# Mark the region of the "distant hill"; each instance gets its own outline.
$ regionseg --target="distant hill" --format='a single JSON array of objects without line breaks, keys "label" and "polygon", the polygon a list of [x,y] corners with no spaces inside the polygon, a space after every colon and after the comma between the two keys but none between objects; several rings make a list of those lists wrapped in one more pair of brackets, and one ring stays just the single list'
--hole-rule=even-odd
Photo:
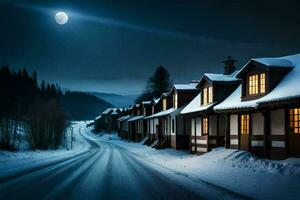
[{"label": "distant hill", "polygon": [[118,107],[127,107],[133,104],[134,104],[134,102],[137,97],[137,95],[122,95],[110,93],[91,92],[90,92],[88,93],[91,94],[99,98],[109,102]]},{"label": "distant hill", "polygon": [[99,115],[108,107],[114,107],[112,104],[100,98],[93,95],[82,92],[70,92],[68,91],[62,96],[61,100],[62,110],[66,112],[70,119],[75,120],[89,120],[93,119]]}]

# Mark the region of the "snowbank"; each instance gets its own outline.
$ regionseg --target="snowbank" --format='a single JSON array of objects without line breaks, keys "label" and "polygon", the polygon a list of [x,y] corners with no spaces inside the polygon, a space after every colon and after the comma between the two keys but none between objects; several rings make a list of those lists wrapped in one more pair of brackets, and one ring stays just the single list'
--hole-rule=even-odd
[{"label": "snowbank", "polygon": [[292,158],[286,160],[278,161],[263,159],[258,158],[249,152],[238,150],[221,148],[217,148],[212,151],[200,156],[192,155],[186,151],[180,151],[172,149],[158,150],[152,148],[138,143],[129,142],[122,140],[115,134],[98,136],[99,141],[108,142],[117,145],[134,154],[149,163],[155,163],[157,166],[169,169],[175,173],[190,178],[191,181],[198,183],[205,183],[214,185],[218,187],[233,191],[252,198],[259,199],[298,199],[300,192],[300,159]]}]

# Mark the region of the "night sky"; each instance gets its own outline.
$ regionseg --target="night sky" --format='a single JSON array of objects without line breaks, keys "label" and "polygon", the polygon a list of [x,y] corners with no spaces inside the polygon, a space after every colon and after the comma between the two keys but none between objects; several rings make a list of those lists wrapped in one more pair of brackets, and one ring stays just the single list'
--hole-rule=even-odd
[{"label": "night sky", "polygon": [[[145,1],[139,0],[86,0],[82,1],[68,0],[4,1],[0,0],[0,65],[8,64],[16,69],[23,67],[37,71],[39,78],[60,84],[62,88],[67,88],[76,90],[93,91],[126,94],[138,94],[143,88],[147,79],[159,65],[165,66],[170,72],[175,83],[185,83],[195,79],[199,79],[204,72],[210,72],[223,73],[223,61],[229,54],[237,60],[237,66],[241,68],[251,57],[281,56],[300,52],[300,2],[285,0],[280,3],[276,1],[236,0],[221,1],[214,0],[204,1],[176,0],[172,1],[154,0]],[[54,14],[59,11],[65,11],[69,16],[69,22],[64,25],[57,24],[54,19]]]}]

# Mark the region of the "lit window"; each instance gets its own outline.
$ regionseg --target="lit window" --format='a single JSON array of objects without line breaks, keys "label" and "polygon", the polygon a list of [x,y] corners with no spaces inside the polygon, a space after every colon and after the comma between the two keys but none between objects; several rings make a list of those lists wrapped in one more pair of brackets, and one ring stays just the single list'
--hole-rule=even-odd
[{"label": "lit window", "polygon": [[175,92],[173,96],[173,104],[174,108],[177,108],[178,106],[178,94]]},{"label": "lit window", "polygon": [[202,126],[203,130],[202,131],[203,135],[209,134],[208,133],[208,118],[206,117],[204,118],[202,118]]},{"label": "lit window", "polygon": [[249,76],[249,93],[250,95],[257,94],[258,94],[258,75],[251,75],[253,76]]},{"label": "lit window", "polygon": [[163,110],[166,110],[167,108],[167,99],[165,97],[163,100]]},{"label": "lit window", "polygon": [[213,87],[211,86],[207,88],[204,88],[203,91],[203,103],[201,104],[206,105],[213,102]]},{"label": "lit window", "polygon": [[261,73],[263,74],[260,74],[260,93],[265,93],[266,88],[265,83],[266,82],[265,79],[266,78],[265,73]]},{"label": "lit window", "polygon": [[249,115],[241,115],[241,121],[240,126],[241,134],[249,134]]},{"label": "lit window", "polygon": [[296,108],[294,109],[290,109],[290,124],[291,132],[295,134],[299,134],[300,132],[300,108]]},{"label": "lit window", "polygon": [[211,85],[208,89],[208,103],[212,103],[213,101],[213,89]]},{"label": "lit window", "polygon": [[207,103],[207,88],[204,88],[203,91],[203,105],[206,105]]},{"label": "lit window", "polygon": [[153,104],[152,109],[152,114],[156,113],[155,112],[155,108]]},{"label": "lit window", "polygon": [[249,95],[262,94],[264,94],[266,91],[266,74],[264,73],[260,73],[262,74],[257,75],[259,74],[249,76]]},{"label": "lit window", "polygon": [[143,111],[143,115],[146,116],[146,107],[144,107]]}]

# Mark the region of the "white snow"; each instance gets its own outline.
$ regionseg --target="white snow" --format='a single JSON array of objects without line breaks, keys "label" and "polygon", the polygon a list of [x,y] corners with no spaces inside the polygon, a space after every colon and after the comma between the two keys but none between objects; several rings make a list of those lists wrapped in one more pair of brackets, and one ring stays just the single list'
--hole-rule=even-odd
[{"label": "white snow", "polygon": [[177,90],[196,90],[196,87],[197,83],[191,83],[187,84],[174,84],[174,86],[173,87]]},{"label": "white snow", "polygon": [[202,78],[205,76],[211,80],[212,81],[228,82],[236,81],[240,80],[236,78],[236,75],[238,71],[233,72],[232,74],[228,75],[221,74],[209,73],[205,73]]},{"label": "white snow", "polygon": [[248,152],[233,149],[217,148],[212,151],[200,156],[192,155],[186,151],[180,151],[172,149],[158,150],[152,148],[138,143],[129,143],[120,139],[115,135],[105,135],[98,138],[101,141],[109,142],[124,148],[149,163],[154,163],[158,166],[172,171],[176,174],[186,177],[196,183],[205,183],[236,192],[251,198],[258,199],[298,199],[300,188],[300,158],[292,158],[285,160],[279,161],[260,159]]},{"label": "white snow", "polygon": [[173,108],[169,108],[171,109],[168,109],[164,111],[159,112],[144,118],[144,119],[148,119],[160,117],[171,114],[173,112],[178,109]]},{"label": "white snow", "polygon": [[142,115],[138,115],[140,116],[135,116],[127,120],[129,122],[130,121],[134,121],[139,120],[144,118],[144,116]]},{"label": "white snow", "polygon": [[119,121],[123,121],[127,120],[132,117],[131,115],[128,115],[121,117],[117,120]]},{"label": "white snow", "polygon": [[214,107],[214,110],[223,110],[230,109],[247,108],[256,108],[258,100],[259,99],[246,101],[241,101],[241,86],[242,88],[241,84],[235,91],[222,102]]},{"label": "white snow", "polygon": [[160,101],[160,98],[154,98],[153,100],[155,105],[157,103]]},{"label": "white snow", "polygon": [[214,103],[213,103],[206,105],[201,105],[201,92],[181,111],[181,114],[186,114],[191,113],[198,112],[206,110],[216,104]]},{"label": "white snow", "polygon": [[114,108],[109,108],[105,109],[102,113],[103,114],[107,114]]},{"label": "white snow", "polygon": [[272,58],[257,58],[251,59],[257,62],[261,63],[267,66],[271,66],[284,67],[290,67],[294,66],[293,62],[291,62],[287,57],[287,59],[283,57],[278,57],[280,58],[274,57]]},{"label": "white snow", "polygon": [[222,102],[214,107],[215,110],[233,109],[240,108],[247,108],[251,107],[256,108],[259,104],[264,103],[276,101],[286,100],[294,98],[300,98],[300,91],[298,87],[296,87],[300,85],[300,54],[288,56],[277,58],[270,58],[257,59],[255,60],[263,62],[273,66],[293,66],[293,68],[280,82],[271,92],[260,98],[255,100],[245,101],[241,101],[241,85],[227,98]]},{"label": "white snow", "polygon": [[59,150],[29,150],[24,149],[20,151],[15,152],[5,151],[0,150],[0,177],[6,175],[13,174],[20,171],[36,166],[46,163],[49,163],[59,159],[67,158],[84,152],[90,148],[90,144],[86,141],[80,133],[85,132],[91,128],[86,128],[86,124],[90,122],[76,122],[72,125],[73,129],[73,144],[71,150],[71,128],[66,134],[66,145],[61,147]]}]

